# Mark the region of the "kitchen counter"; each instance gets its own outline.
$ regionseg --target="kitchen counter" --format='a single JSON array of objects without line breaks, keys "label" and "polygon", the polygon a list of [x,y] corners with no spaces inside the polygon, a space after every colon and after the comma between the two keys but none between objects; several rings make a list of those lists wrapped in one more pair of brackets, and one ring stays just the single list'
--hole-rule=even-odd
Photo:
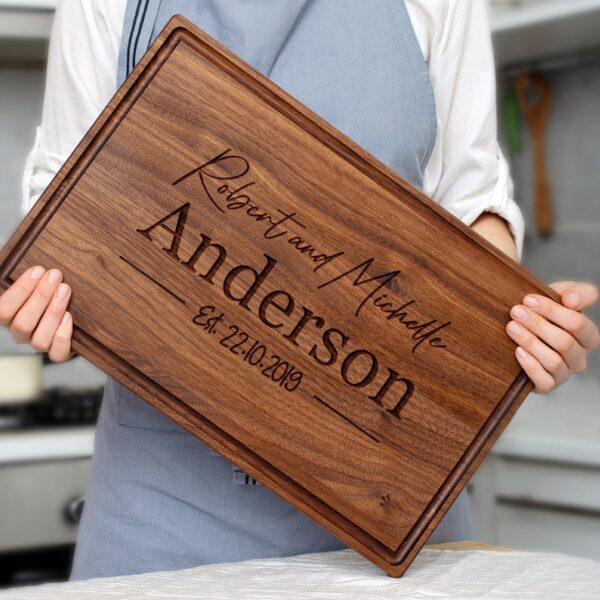
[{"label": "kitchen counter", "polygon": [[0,465],[29,462],[41,462],[53,460],[88,458],[92,456],[94,433],[94,427],[89,426],[81,427],[55,427],[44,429],[37,429],[0,432]]},{"label": "kitchen counter", "polygon": [[0,598],[10,600],[60,600],[108,597],[114,600],[157,598],[186,599],[204,597],[217,599],[270,598],[290,599],[307,598],[383,599],[388,598],[444,598],[448,599],[483,598],[489,600],[527,597],[547,600],[596,597],[600,584],[600,563],[559,554],[488,550],[436,549],[425,546],[402,578],[391,578],[350,549],[337,551],[203,566],[179,571],[167,571],[120,577],[111,577],[15,589],[0,593]]}]

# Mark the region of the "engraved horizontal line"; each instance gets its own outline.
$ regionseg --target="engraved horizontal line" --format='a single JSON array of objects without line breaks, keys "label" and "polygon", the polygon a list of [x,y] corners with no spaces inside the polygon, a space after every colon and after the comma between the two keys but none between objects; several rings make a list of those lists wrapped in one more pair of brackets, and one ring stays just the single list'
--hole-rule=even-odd
[{"label": "engraved horizontal line", "polygon": [[162,289],[173,297],[181,303],[185,305],[186,301],[172,291],[168,288],[156,280],[151,276],[145,272],[139,267],[133,263],[128,259],[120,255],[119,258],[125,262],[156,285]]},{"label": "engraved horizontal line", "polygon": [[322,404],[331,410],[347,422],[360,431],[375,441],[379,443],[380,441],[379,439],[355,423],[347,417],[315,394],[314,393],[313,397]]}]

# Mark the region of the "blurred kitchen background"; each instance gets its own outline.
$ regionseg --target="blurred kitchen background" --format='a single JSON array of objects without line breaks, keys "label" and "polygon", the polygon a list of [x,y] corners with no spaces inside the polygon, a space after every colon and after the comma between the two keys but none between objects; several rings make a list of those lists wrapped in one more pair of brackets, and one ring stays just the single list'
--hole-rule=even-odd
[{"label": "blurred kitchen background", "polygon": [[[523,264],[544,280],[583,279],[600,282],[600,0],[491,0],[490,14],[498,66],[499,131],[505,152],[510,159],[517,199],[528,221]],[[66,577],[85,489],[96,418],[104,375],[80,357],[62,365],[44,364],[42,355],[34,355],[13,344],[6,332],[0,332],[0,586]],[[512,547],[561,551],[600,559],[600,353],[596,353],[586,374],[575,378],[547,397],[531,394],[469,485],[478,540]],[[56,0],[0,0],[0,246],[6,241],[20,219],[21,181],[25,158],[32,145],[41,114],[48,38]],[[542,237],[543,224],[534,214],[536,172],[534,139],[543,140],[537,151],[546,168],[550,201],[556,218],[552,234]],[[600,323],[600,307],[591,314]],[[543,115],[545,105],[550,105],[547,121]]]}]

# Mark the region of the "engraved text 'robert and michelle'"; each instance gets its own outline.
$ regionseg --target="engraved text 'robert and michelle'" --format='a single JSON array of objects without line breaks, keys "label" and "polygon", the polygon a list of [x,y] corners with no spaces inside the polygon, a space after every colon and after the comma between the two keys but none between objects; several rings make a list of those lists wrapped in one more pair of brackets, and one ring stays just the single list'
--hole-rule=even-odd
[{"label": "engraved text 'robert and michelle'", "polygon": [[[173,182],[175,186],[196,174],[208,200],[221,212],[240,211],[263,226],[259,231],[264,239],[285,244],[303,259],[318,279],[321,270],[330,274],[315,285],[317,289],[350,283],[351,287],[365,290],[353,313],[357,319],[367,303],[371,304],[383,319],[396,324],[410,332],[413,354],[422,348],[443,349],[448,345],[441,332],[452,324],[434,319],[419,321],[412,316],[417,300],[409,299],[400,305],[392,303],[382,288],[396,289],[400,270],[372,274],[375,259],[371,257],[349,266],[346,251],[322,252],[304,236],[293,235],[288,228],[307,230],[298,213],[275,209],[270,212],[257,204],[249,193],[256,181],[248,180],[250,164],[244,157],[233,154],[227,149]],[[285,290],[277,289],[266,294],[256,309],[261,322],[273,329],[278,329],[289,343],[299,347],[298,338],[304,330],[318,332],[321,338],[306,351],[321,366],[332,366],[337,362],[343,349],[352,345],[349,336],[341,328],[327,326],[324,318],[302,304],[299,315],[286,327],[280,317],[290,317],[296,313],[297,300]],[[414,383],[390,367],[379,382],[379,362],[373,352],[360,348],[348,353],[341,364],[341,376],[345,384],[355,388],[364,388],[369,397],[397,417],[414,391]],[[152,242],[159,242],[153,232],[157,229],[168,233],[169,241],[165,244],[162,234],[162,249],[186,268],[196,271],[198,262],[205,255],[213,256],[214,260],[204,272],[198,274],[203,280],[212,285],[229,252],[222,243],[201,232],[194,232],[187,235],[200,235],[199,242],[190,256],[180,256],[180,249],[191,205],[187,202],[153,223],[137,231]],[[238,265],[229,271],[222,283],[224,296],[250,311],[250,302],[275,268],[278,261],[264,252],[265,263],[261,270],[250,265]],[[234,293],[232,284],[242,274],[252,280],[241,295]],[[279,313],[279,318],[274,317],[274,312]]]}]

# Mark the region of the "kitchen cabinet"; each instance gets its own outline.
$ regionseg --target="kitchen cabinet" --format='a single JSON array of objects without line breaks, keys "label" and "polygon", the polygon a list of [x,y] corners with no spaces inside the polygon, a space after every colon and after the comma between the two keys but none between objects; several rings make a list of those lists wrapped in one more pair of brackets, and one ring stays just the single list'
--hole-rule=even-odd
[{"label": "kitchen cabinet", "polygon": [[76,534],[77,514],[78,507],[84,492],[89,460],[85,459],[13,465],[0,466],[0,552],[57,546],[74,543]]},{"label": "kitchen cabinet", "polygon": [[56,0],[0,0],[0,64],[38,63],[46,59],[48,44],[56,4]]},{"label": "kitchen cabinet", "polygon": [[0,441],[0,553],[4,553],[73,544],[76,536],[78,518],[82,507],[81,500],[85,492],[93,443],[93,427],[88,427],[50,429],[43,431],[18,431],[2,434]]},{"label": "kitchen cabinet", "polygon": [[56,0],[0,0],[0,39],[48,39],[55,9],[57,4]]},{"label": "kitchen cabinet", "polygon": [[575,53],[582,53],[600,47],[600,0],[490,0],[490,21],[498,66],[516,63],[535,61]]},{"label": "kitchen cabinet", "polygon": [[600,560],[600,468],[543,461],[533,461],[523,457],[510,457],[491,453],[475,475],[469,486],[477,540],[523,549],[562,552]]},{"label": "kitchen cabinet", "polygon": [[469,485],[476,539],[490,543],[525,549],[564,552],[600,560],[600,405],[598,401],[599,385],[593,376],[570,381],[557,389],[551,396],[530,395],[473,477]]}]

